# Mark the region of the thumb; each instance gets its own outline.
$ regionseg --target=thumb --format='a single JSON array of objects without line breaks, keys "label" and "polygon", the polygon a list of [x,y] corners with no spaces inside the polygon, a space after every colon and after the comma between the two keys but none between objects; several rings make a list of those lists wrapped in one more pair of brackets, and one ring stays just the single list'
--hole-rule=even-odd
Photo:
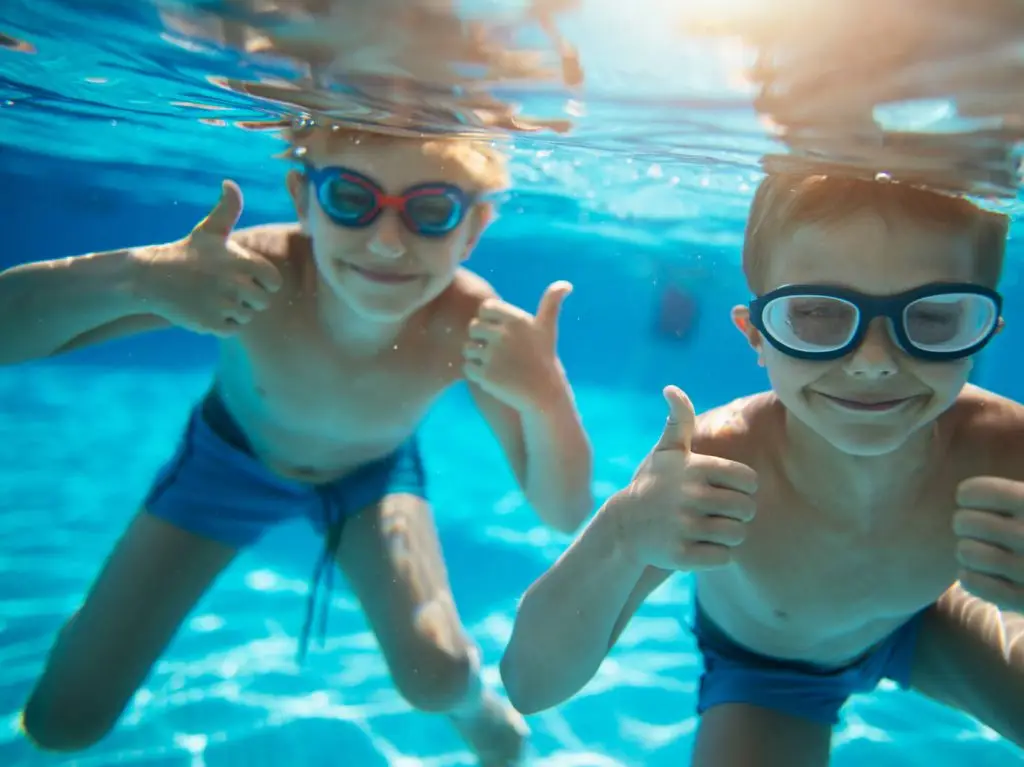
[{"label": "thumb", "polygon": [[554,334],[557,330],[557,326],[562,306],[566,297],[573,291],[573,285],[567,281],[561,280],[550,284],[541,297],[536,315],[536,319],[538,323],[549,330]]},{"label": "thumb", "polygon": [[220,198],[212,210],[196,227],[196,231],[201,231],[208,234],[226,239],[232,232],[239,219],[243,209],[243,200],[242,193],[238,185],[230,180],[225,180],[222,184],[222,190]]},{"label": "thumb", "polygon": [[663,395],[669,407],[669,414],[663,432],[655,449],[656,451],[671,450],[677,450],[689,453],[692,448],[692,439],[695,428],[696,418],[694,407],[691,401],[683,391],[675,386],[667,386],[663,391]]}]

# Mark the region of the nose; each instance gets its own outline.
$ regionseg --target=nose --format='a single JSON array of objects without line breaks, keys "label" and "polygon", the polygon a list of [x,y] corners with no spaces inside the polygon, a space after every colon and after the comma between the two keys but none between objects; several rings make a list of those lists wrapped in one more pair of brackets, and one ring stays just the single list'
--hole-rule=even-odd
[{"label": "nose", "polygon": [[401,223],[397,214],[393,211],[385,210],[374,223],[371,236],[367,247],[372,254],[382,259],[393,260],[400,258],[406,253],[406,248],[401,235]]},{"label": "nose", "polygon": [[844,365],[846,373],[854,378],[872,380],[883,379],[891,376],[898,372],[897,351],[893,341],[888,320],[876,317],[869,325],[862,342],[846,361]]}]

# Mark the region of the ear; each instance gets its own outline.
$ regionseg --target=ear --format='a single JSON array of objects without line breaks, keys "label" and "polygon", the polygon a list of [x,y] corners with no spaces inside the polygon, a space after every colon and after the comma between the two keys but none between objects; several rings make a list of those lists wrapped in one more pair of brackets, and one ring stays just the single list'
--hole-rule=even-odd
[{"label": "ear", "polygon": [[998,334],[1004,329],[1005,325],[1005,321],[1003,317],[999,317],[997,321],[995,333]]},{"label": "ear", "polygon": [[746,339],[751,348],[757,352],[759,365],[764,367],[763,348],[763,339],[760,333],[753,325],[750,319],[750,312],[748,307],[743,305],[736,305],[731,311],[731,317],[734,325]]},{"label": "ear", "polygon": [[304,173],[293,169],[287,175],[286,184],[299,222],[304,233],[308,235],[309,193],[309,183]]},{"label": "ear", "polygon": [[494,206],[490,203],[481,203],[474,206],[467,219],[466,223],[467,231],[465,252],[462,260],[468,259],[485,230],[495,219]]}]

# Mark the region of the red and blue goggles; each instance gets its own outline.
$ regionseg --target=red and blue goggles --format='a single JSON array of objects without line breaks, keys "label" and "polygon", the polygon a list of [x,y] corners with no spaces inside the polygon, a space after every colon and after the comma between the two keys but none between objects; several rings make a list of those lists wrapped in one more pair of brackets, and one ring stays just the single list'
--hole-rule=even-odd
[{"label": "red and blue goggles", "polygon": [[305,174],[315,190],[318,202],[325,214],[337,225],[354,229],[367,227],[374,223],[387,207],[395,210],[408,230],[422,237],[443,237],[456,229],[474,204],[494,199],[495,195],[470,193],[453,184],[438,182],[422,183],[409,188],[398,195],[389,195],[372,179],[356,171],[342,167],[315,168],[307,165]]}]

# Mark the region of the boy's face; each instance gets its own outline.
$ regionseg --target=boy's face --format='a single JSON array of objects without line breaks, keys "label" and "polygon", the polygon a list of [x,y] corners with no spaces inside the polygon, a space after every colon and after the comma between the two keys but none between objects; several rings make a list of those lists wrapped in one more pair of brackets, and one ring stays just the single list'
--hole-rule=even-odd
[{"label": "boy's face", "polygon": [[[316,264],[323,282],[358,314],[374,321],[401,321],[442,293],[450,285],[459,266],[468,256],[489,220],[490,210],[484,203],[471,206],[455,229],[440,237],[427,237],[410,230],[397,210],[386,208],[369,225],[349,228],[334,221],[317,199],[317,189],[302,172],[292,170],[287,181],[302,229],[311,237]],[[359,145],[348,142],[336,151],[312,153],[307,159],[314,168],[342,167],[356,172],[377,185],[384,194],[397,197],[416,185],[439,183],[453,184],[467,193],[477,192],[468,173],[458,165],[427,153],[414,141],[375,141]],[[353,199],[340,195],[341,203],[362,202],[358,188]]]},{"label": "boy's face", "polygon": [[[897,449],[913,432],[933,421],[953,403],[967,381],[973,363],[970,359],[936,362],[912,358],[893,340],[887,318],[873,318],[861,345],[844,357],[829,361],[807,361],[788,356],[771,346],[750,323],[747,307],[734,308],[734,321],[757,351],[779,400],[796,417],[842,451],[856,455],[881,455]],[[975,282],[974,244],[968,234],[954,235],[910,220],[886,221],[874,214],[860,214],[841,223],[802,226],[780,240],[767,256],[765,288],[769,291],[786,284],[835,284],[867,294],[885,296],[932,283]]]}]

